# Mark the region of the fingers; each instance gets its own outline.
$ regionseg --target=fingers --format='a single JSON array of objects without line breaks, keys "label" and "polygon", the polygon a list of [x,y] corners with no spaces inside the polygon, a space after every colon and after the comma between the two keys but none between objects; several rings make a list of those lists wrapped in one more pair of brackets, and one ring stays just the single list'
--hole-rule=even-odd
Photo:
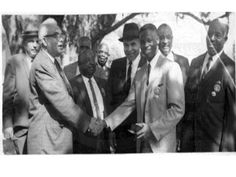
[{"label": "fingers", "polygon": [[89,131],[90,129],[89,133],[90,132],[95,136],[96,136],[101,133],[104,128],[104,124],[103,120],[99,119],[92,118],[89,126]]}]

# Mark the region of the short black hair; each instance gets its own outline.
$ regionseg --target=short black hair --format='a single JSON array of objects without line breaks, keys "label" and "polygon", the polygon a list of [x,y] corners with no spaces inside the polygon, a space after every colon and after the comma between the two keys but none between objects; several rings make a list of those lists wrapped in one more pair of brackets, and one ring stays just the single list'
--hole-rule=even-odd
[{"label": "short black hair", "polygon": [[150,23],[143,25],[140,29],[139,34],[140,34],[144,31],[149,30],[154,31],[157,35],[157,29],[155,25],[151,23]]}]

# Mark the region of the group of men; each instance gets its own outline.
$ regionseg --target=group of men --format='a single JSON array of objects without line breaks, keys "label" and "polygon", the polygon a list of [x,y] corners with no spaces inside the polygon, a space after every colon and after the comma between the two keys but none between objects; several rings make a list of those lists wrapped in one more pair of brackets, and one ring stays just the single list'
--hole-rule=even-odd
[{"label": "group of men", "polygon": [[97,153],[141,153],[164,152],[203,152],[236,151],[235,61],[229,58],[224,52],[224,45],[227,40],[229,26],[221,19],[215,19],[210,23],[206,39],[207,45],[207,52],[194,59],[189,67],[188,59],[172,51],[173,32],[168,24],[162,24],[158,28],[153,24],[145,24],[141,28],[135,23],[128,23],[124,25],[123,34],[119,41],[123,43],[125,57],[113,60],[110,69],[106,64],[109,54],[109,44],[101,43],[97,49],[97,53],[93,52],[90,39],[86,36],[80,39],[78,49],[78,61],[67,66],[63,69],[60,63],[64,49],[64,37],[61,30],[53,20],[49,19],[40,25],[39,30],[32,30],[24,32],[23,38],[24,54],[18,54],[9,59],[6,69],[3,90],[3,125],[5,138],[14,140],[17,150],[19,154],[57,154],[80,153],[84,154]]}]

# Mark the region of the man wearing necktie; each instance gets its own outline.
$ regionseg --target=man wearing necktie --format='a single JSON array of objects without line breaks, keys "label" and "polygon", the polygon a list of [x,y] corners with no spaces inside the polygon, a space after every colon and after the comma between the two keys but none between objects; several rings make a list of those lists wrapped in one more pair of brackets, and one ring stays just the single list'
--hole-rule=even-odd
[{"label": "man wearing necktie", "polygon": [[124,102],[113,112],[109,116],[105,118],[104,126],[110,127],[113,130],[124,121],[135,108],[137,109],[137,123],[130,128],[130,132],[134,133],[138,137],[137,146],[137,152],[174,152],[176,149],[176,125],[180,120],[184,113],[184,90],[182,73],[178,64],[169,60],[160,54],[158,47],[159,40],[156,27],[152,24],[147,24],[140,28],[139,37],[141,44],[141,50],[148,62],[139,70],[137,72],[128,96]]},{"label": "man wearing necktie", "polygon": [[226,19],[215,19],[210,23],[206,39],[207,45],[207,52],[194,59],[191,64],[185,89],[186,99],[186,112],[182,121],[183,123],[181,134],[181,143],[180,150],[183,152],[208,152],[231,151],[236,151],[236,121],[235,84],[235,62],[224,53],[224,45],[227,40],[227,38],[229,27]]},{"label": "man wearing necktie", "polygon": [[[107,114],[107,105],[108,107],[106,96],[106,80],[98,77],[94,76],[96,69],[95,56],[94,52],[90,49],[85,49],[79,52],[78,65],[80,70],[80,74],[71,79],[70,82],[74,93],[74,97],[75,103],[81,107],[89,116],[94,117],[98,119],[103,119]],[[74,153],[110,153],[109,134],[110,133],[108,129],[104,129],[102,133],[97,136],[92,136],[90,132],[86,132],[84,133],[80,131],[75,131],[74,138]]]},{"label": "man wearing necktie", "polygon": [[[112,63],[108,80],[110,99],[111,99],[110,104],[113,111],[125,100],[128,95],[129,91],[134,79],[136,73],[139,68],[145,64],[145,60],[140,54],[139,28],[136,23],[128,23],[124,25],[123,36],[118,40],[123,43],[124,52],[126,56],[118,59],[115,59]],[[116,153],[136,153],[136,137],[128,131],[131,125],[137,122],[137,113],[135,109],[127,118],[127,119],[114,130],[116,137]]]},{"label": "man wearing necktie", "polygon": [[61,62],[59,60],[64,50],[64,37],[59,27],[53,19],[48,19],[41,24],[39,30],[39,39],[42,44],[42,48],[33,62],[30,73],[30,107],[29,111],[30,115],[30,122],[27,143],[27,149],[29,154],[64,154],[73,153],[73,144],[72,133],[75,129],[82,132],[85,132],[89,130],[93,133],[97,131],[99,126],[94,130],[94,124],[99,124],[97,120],[88,115],[77,105],[73,102],[73,93],[70,85],[60,65]]},{"label": "man wearing necktie", "polygon": [[19,54],[15,55],[8,59],[5,72],[5,78],[3,86],[3,127],[4,137],[13,141],[15,146],[16,152],[20,154],[24,154],[27,153],[26,146],[26,140],[29,124],[29,118],[28,114],[29,104],[29,94],[30,90],[29,85],[29,75],[31,64],[38,53],[40,48],[38,37],[38,28],[30,24],[26,28],[22,35],[23,39],[23,45],[24,53]]}]

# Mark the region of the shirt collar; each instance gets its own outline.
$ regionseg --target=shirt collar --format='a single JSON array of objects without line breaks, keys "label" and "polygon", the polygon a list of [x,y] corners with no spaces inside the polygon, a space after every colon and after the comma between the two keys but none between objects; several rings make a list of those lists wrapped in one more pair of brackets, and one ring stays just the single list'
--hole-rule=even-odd
[{"label": "shirt collar", "polygon": [[[139,53],[136,58],[132,61],[132,66],[137,65],[139,63],[140,59],[140,53]],[[129,59],[127,57],[127,65],[129,65]]]},{"label": "shirt collar", "polygon": [[174,61],[174,56],[172,51],[170,51],[170,53],[166,56],[164,56],[162,53],[163,56],[167,58],[172,61]]},{"label": "shirt collar", "polygon": [[150,62],[151,68],[154,68],[158,60],[158,59],[160,56],[161,55],[159,49],[156,54],[152,60],[150,61],[152,62],[147,61],[148,65]]},{"label": "shirt collar", "polygon": [[86,76],[81,75],[83,79],[85,82],[89,82],[89,79],[91,79],[92,83],[94,79],[93,75],[91,78],[84,77]]}]

